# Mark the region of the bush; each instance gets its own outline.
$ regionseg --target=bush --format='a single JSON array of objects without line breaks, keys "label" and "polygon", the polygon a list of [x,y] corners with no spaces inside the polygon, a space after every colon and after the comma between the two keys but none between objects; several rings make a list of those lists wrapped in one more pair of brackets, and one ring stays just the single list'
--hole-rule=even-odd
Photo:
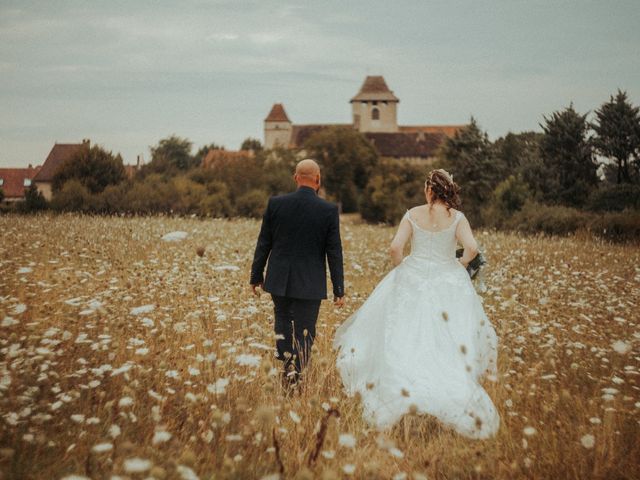
[{"label": "bush", "polygon": [[236,213],[241,216],[257,218],[261,217],[266,207],[269,196],[268,193],[263,190],[257,189],[253,189],[239,197],[236,201]]},{"label": "bush", "polygon": [[0,202],[1,204],[4,200],[5,196],[4,192],[2,188],[0,188]]},{"label": "bush", "polygon": [[501,227],[506,220],[507,220],[522,208],[528,200],[531,200],[532,194],[527,185],[521,177],[517,176],[511,175],[497,186],[493,193],[492,198],[482,215],[486,225]]},{"label": "bush", "polygon": [[583,211],[568,207],[543,205],[533,202],[527,202],[523,208],[505,222],[505,227],[509,229],[527,233],[536,233],[541,232],[552,235],[567,235],[582,231],[589,232],[594,235],[614,240],[632,240],[640,237],[640,212],[634,211],[599,213]]},{"label": "bush", "polygon": [[155,173],[147,176],[143,180],[134,182],[131,187],[127,192],[123,202],[127,211],[131,213],[139,213],[141,214],[150,213],[171,212],[176,198],[176,191],[172,183],[165,181],[160,174]]},{"label": "bush", "polygon": [[228,217],[233,215],[234,213],[229,196],[229,192],[227,186],[223,183],[215,181],[212,181],[206,184],[207,195],[202,198],[198,207],[198,213],[203,216],[220,217]]},{"label": "bush", "polygon": [[588,209],[594,211],[621,211],[625,209],[640,209],[640,185],[628,184],[606,184],[591,193],[587,205]]},{"label": "bush", "polygon": [[593,233],[599,236],[614,240],[636,240],[640,239],[640,211],[627,211],[622,213],[615,212],[611,212],[600,215],[595,215],[590,224],[590,228]]},{"label": "bush", "polygon": [[542,232],[555,235],[566,235],[588,227],[589,216],[585,213],[570,207],[542,205],[534,202],[528,202],[522,209],[505,222],[505,226],[511,229],[529,233],[533,233]]},{"label": "bush", "polygon": [[48,208],[48,203],[40,191],[38,190],[36,185],[32,183],[25,191],[25,197],[24,202],[20,203],[18,209],[19,211],[28,213],[33,212],[39,211]]},{"label": "bush", "polygon": [[66,181],[60,190],[56,192],[52,200],[51,205],[54,210],[66,212],[81,211],[79,212],[92,210],[92,198],[87,188],[78,179],[71,179]]},{"label": "bush", "polygon": [[183,176],[175,178],[172,183],[175,191],[176,197],[175,203],[173,205],[173,211],[180,214],[186,214],[196,212],[203,198],[208,194],[205,186],[199,183],[193,181]]},{"label": "bush", "polygon": [[108,186],[99,194],[93,196],[92,201],[93,210],[97,213],[112,214],[121,212],[125,212],[128,210],[125,201],[127,197],[127,193],[130,188],[130,184],[128,182],[124,182],[117,185],[112,185]]}]

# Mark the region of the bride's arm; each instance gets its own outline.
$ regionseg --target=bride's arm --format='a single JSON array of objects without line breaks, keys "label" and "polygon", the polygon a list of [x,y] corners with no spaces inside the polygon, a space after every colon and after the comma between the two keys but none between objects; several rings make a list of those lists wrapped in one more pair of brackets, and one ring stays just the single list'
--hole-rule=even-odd
[{"label": "bride's arm", "polygon": [[478,246],[473,234],[469,223],[466,217],[463,217],[460,221],[456,229],[456,235],[458,242],[464,247],[463,255],[459,260],[465,267],[475,258],[478,253]]},{"label": "bride's arm", "polygon": [[389,252],[394,266],[398,265],[402,262],[404,249],[405,245],[411,236],[412,230],[408,219],[406,217],[402,219],[396,234],[390,246]]}]

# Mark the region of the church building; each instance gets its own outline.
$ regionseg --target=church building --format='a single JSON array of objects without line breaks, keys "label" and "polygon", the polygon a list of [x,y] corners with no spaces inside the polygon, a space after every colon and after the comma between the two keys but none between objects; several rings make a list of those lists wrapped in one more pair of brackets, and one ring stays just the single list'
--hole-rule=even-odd
[{"label": "church building", "polygon": [[352,128],[362,133],[376,148],[382,157],[411,161],[428,161],[434,158],[438,148],[447,137],[451,137],[465,125],[426,125],[408,126],[398,125],[397,116],[399,100],[389,88],[382,76],[367,76],[359,92],[350,100],[352,112],[352,124],[292,124],[282,104],[274,104],[264,122],[264,145],[267,150],[278,146],[298,150],[312,134],[323,128],[334,127]]}]

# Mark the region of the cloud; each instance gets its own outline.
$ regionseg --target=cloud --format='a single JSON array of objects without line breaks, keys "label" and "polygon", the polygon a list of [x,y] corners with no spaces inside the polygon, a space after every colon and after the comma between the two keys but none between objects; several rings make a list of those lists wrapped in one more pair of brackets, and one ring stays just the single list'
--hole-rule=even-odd
[{"label": "cloud", "polygon": [[402,102],[398,116],[402,123],[461,123],[473,113],[493,137],[512,129],[536,128],[541,116],[574,100],[579,108],[593,109],[619,87],[628,90],[633,101],[640,92],[640,72],[635,68],[636,45],[640,43],[638,9],[624,2],[614,10],[607,4],[592,2],[578,9],[575,5],[496,1],[484,4],[410,1],[388,2],[343,1],[301,2],[291,0],[215,1],[140,1],[86,2],[75,0],[48,2],[4,0],[0,5],[0,137],[0,162],[12,164],[32,161],[36,147],[46,156],[52,141],[88,137],[132,158],[164,135],[177,132],[197,142],[217,141],[235,149],[246,135],[260,135],[262,121],[273,101],[283,101],[296,122],[350,121],[349,99],[357,90],[366,74],[383,74]]}]

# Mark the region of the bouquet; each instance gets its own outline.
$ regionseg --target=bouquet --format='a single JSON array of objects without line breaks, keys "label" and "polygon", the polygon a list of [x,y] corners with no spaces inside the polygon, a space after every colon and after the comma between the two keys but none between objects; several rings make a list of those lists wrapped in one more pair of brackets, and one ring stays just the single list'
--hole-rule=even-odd
[{"label": "bouquet", "polygon": [[[485,292],[486,290],[482,273],[482,267],[487,263],[481,250],[474,259],[470,261],[466,268],[469,275],[472,280],[477,280],[476,289],[481,292]],[[461,258],[463,254],[464,249],[459,247],[456,251],[456,258]]]}]

